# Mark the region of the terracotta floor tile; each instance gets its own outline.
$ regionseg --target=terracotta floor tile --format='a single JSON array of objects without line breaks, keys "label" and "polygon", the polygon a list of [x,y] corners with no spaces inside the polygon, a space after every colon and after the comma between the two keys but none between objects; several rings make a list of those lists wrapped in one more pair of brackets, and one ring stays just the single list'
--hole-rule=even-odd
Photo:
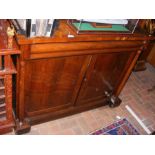
[{"label": "terracotta floor tile", "polygon": [[77,135],[80,135],[85,134],[79,126],[76,126],[72,128],[73,132]]},{"label": "terracotta floor tile", "polygon": [[75,135],[75,132],[71,129],[64,129],[66,130],[62,130],[60,133],[60,135]]},{"label": "terracotta floor tile", "polygon": [[40,132],[38,128],[36,129],[32,127],[31,132],[24,134],[27,135],[40,135]]}]

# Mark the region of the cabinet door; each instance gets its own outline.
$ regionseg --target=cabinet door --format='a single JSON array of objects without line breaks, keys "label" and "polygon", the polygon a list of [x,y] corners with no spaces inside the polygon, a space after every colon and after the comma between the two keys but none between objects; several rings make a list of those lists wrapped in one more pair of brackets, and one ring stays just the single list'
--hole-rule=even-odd
[{"label": "cabinet door", "polygon": [[47,59],[31,60],[27,61],[26,65],[25,80],[25,101],[26,111],[28,115],[33,115],[51,111],[60,109],[74,104],[74,99],[76,96],[77,88],[78,90],[81,77],[88,60],[87,56],[71,56],[73,57],[53,58]]},{"label": "cabinet door", "polygon": [[92,59],[88,69],[82,85],[79,94],[76,105],[80,105],[88,103],[94,103],[103,102],[103,98],[104,100],[106,96],[105,94],[106,92],[111,93],[113,93],[119,84],[128,67],[129,66],[131,61],[134,57],[136,52],[122,52],[118,53],[114,53],[100,54],[92,56]]}]

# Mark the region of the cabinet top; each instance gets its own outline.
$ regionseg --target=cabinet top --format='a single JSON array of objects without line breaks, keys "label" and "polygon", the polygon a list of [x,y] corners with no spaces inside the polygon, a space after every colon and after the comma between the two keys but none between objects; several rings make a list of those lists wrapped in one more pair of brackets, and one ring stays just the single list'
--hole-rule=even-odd
[{"label": "cabinet top", "polygon": [[57,28],[55,29],[54,34],[50,37],[42,37],[28,38],[23,35],[17,34],[16,37],[18,44],[33,44],[42,43],[67,42],[79,42],[96,41],[100,41],[121,40],[154,40],[155,38],[146,34],[139,32],[138,31],[133,34],[80,34],[80,35],[75,32],[67,23],[67,20],[59,20],[59,24]]}]

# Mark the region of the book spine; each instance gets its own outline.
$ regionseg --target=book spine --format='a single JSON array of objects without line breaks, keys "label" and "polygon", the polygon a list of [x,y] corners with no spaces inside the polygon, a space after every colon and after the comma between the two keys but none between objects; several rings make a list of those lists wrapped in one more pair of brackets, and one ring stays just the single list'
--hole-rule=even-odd
[{"label": "book spine", "polygon": [[30,37],[31,27],[31,19],[26,19],[26,33],[27,37]]},{"label": "book spine", "polygon": [[46,36],[49,37],[50,37],[53,26],[54,19],[49,19],[48,22],[46,30]]},{"label": "book spine", "polygon": [[31,19],[31,26],[30,37],[34,37],[36,34],[36,19]]}]

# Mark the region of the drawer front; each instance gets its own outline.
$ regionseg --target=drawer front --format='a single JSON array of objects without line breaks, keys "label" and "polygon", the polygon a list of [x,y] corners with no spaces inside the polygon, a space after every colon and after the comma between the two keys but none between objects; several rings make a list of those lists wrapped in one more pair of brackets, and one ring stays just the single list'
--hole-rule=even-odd
[{"label": "drawer front", "polygon": [[61,43],[43,44],[37,44],[31,45],[30,52],[30,59],[35,59],[53,57],[67,56],[76,55],[91,54],[109,52],[128,51],[130,50],[131,52],[131,49],[136,50],[140,49],[140,48],[143,44],[143,42],[141,41],[103,41],[101,42],[83,42],[65,43]]},{"label": "drawer front", "polygon": [[106,49],[112,49],[119,48],[138,47],[142,45],[144,43],[141,41],[106,41],[102,42],[80,42],[60,43],[44,44],[37,44],[31,45],[31,53],[38,53],[51,52],[60,51],[64,51],[85,50],[89,50]]}]

